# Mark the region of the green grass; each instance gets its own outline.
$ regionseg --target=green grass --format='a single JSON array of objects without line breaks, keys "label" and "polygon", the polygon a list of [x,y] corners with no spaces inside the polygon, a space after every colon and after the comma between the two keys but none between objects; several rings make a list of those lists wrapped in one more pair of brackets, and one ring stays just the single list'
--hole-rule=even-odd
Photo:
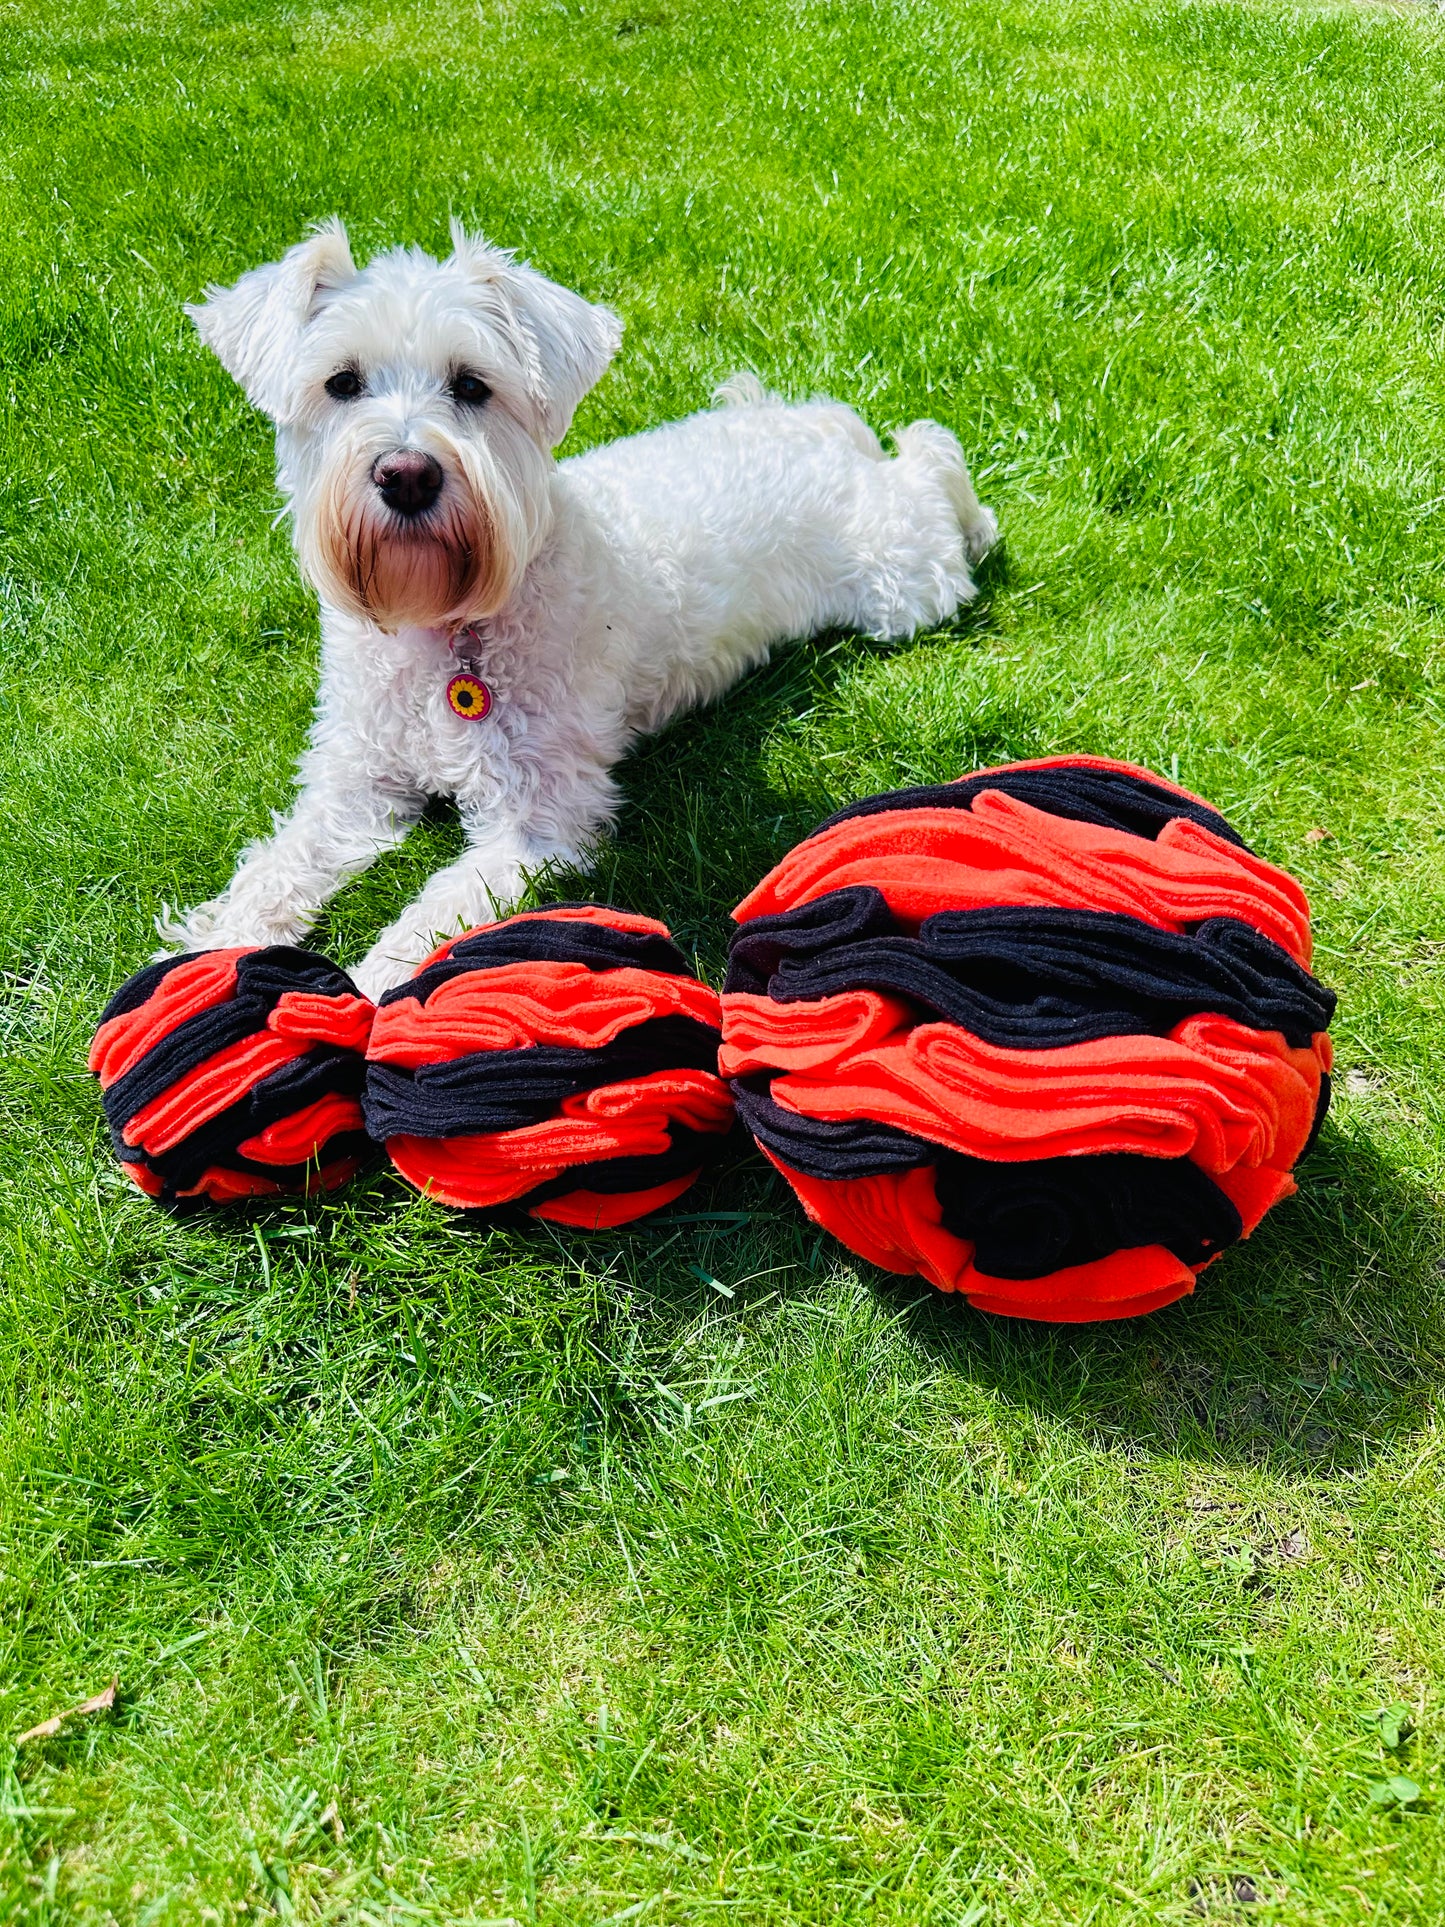
[{"label": "green grass", "polygon": [[[1414,1922],[1445,1916],[1445,1247],[1441,1037],[1445,1006],[1445,154],[1445,25],[1432,10],[1086,0],[551,0],[25,2],[0,9],[0,659],[6,726],[0,844],[4,1160],[0,1231],[0,1922],[705,1923]],[[685,720],[626,767],[628,807],[595,889],[670,920],[716,977],[731,903],[804,828],[850,796],[1013,756],[1081,748],[1175,769],[1311,890],[1323,973],[1341,991],[1339,1103],[1297,1199],[1208,1275],[1196,1300],[1122,1329],[1013,1327],[851,1264],[751,1159],[633,1235],[467,1234],[381,1177],[334,1202],[174,1226],[123,1187],[105,1152],[83,1050],[104,997],[147,952],[156,904],[208,896],[287,792],[313,681],[315,619],[272,515],[268,435],[188,332],[179,304],[343,211],[360,252],[401,238],[439,246],[453,210],[625,314],[624,355],[578,420],[576,447],[687,411],[739,365],[796,394],[824,387],[885,425],[931,412],[959,431],[1007,537],[966,620],[893,651],[834,636],[798,645],[714,712]],[[321,939],[347,960],[459,838],[444,812],[338,902]],[[116,1677],[117,1709],[11,1753],[5,1741]],[[1414,1726],[1395,1748],[1370,1713],[1398,1700]],[[1371,1795],[1395,1774],[1420,1789],[1404,1806]]]}]

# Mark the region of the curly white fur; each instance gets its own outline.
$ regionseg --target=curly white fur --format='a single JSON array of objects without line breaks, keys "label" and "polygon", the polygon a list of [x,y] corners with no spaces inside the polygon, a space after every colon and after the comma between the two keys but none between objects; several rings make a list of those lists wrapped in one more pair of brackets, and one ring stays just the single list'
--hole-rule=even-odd
[{"label": "curly white fur", "polygon": [[[334,224],[190,310],[202,337],[276,427],[279,484],[291,514],[300,567],[321,596],[323,668],[295,807],[244,853],[226,891],[179,920],[157,919],[162,936],[182,948],[297,942],[341,883],[401,841],[434,794],[456,798],[469,845],[382,934],[354,976],[370,995],[405,979],[439,939],[505,912],[549,858],[581,864],[618,807],[612,769],[639,735],[724,690],[780,641],[835,624],[890,638],[942,621],[975,592],[969,567],[996,539],[994,517],[978,504],[955,436],[929,420],[901,429],[892,460],[857,415],[831,400],[788,406],[742,375],[719,390],[720,407],[559,463],[551,454],[620,342],[619,320],[454,225],[449,259],[397,248],[357,271],[341,224]],[[435,504],[409,519],[386,505],[373,474],[395,450],[431,456],[442,476]],[[485,721],[458,718],[445,698],[462,629],[467,653],[495,696]]]}]

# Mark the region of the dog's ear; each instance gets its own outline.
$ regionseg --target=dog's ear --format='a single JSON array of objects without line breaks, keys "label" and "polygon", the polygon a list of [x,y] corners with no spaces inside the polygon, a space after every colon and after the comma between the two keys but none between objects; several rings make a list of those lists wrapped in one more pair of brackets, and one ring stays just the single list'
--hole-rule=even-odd
[{"label": "dog's ear", "polygon": [[579,403],[606,371],[621,344],[622,321],[610,308],[590,302],[555,283],[523,263],[513,263],[506,287],[523,329],[533,344],[538,374],[536,399],[547,444],[554,449],[565,437]]},{"label": "dog's ear", "polygon": [[450,227],[455,258],[507,311],[512,336],[522,360],[528,395],[536,412],[540,433],[549,448],[555,448],[566,435],[577,406],[606,370],[620,346],[623,323],[615,313],[568,290],[479,237],[469,236],[455,219]]},{"label": "dog's ear", "polygon": [[200,336],[255,405],[274,420],[283,420],[288,412],[291,370],[298,338],[326,292],[346,285],[356,274],[345,229],[340,219],[331,219],[277,261],[246,273],[233,287],[208,286],[204,302],[186,306]]}]

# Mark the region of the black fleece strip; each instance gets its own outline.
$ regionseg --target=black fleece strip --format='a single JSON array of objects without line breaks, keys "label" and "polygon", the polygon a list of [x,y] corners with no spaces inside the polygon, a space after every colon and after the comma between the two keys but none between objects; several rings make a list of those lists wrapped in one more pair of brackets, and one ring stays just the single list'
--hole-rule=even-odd
[{"label": "black fleece strip", "polygon": [[1168,932],[1121,913],[1022,906],[942,912],[924,921],[916,938],[895,934],[880,893],[861,885],[743,926],[733,941],[726,988],[764,994],[783,1005],[807,1002],[861,988],[904,997],[923,1014],[955,1023],[994,1046],[1018,1049],[1054,1048],[1133,1033],[1163,1036],[1190,1015],[1216,1012],[1255,1030],[1282,1032],[1290,1046],[1302,1048],[1331,1021],[1336,999],[1279,946],[1247,924],[1231,918],[1208,918],[1187,934]]},{"label": "black fleece strip", "polygon": [[249,953],[238,960],[234,996],[194,1014],[154,1045],[129,1072],[111,1084],[102,1097],[108,1121],[122,1124],[219,1052],[265,1030],[267,1017],[287,991],[336,996],[358,994],[349,976],[327,960],[297,948],[277,946]]},{"label": "black fleece strip", "polygon": [[1158,1159],[1131,1153],[1111,1153],[1002,1164],[942,1151],[936,1161],[935,1182],[944,1228],[973,1243],[975,1266],[988,1276],[1025,1281],[1141,1246],[1162,1245],[1188,1266],[1200,1265],[1242,1237],[1242,1223],[1235,1205],[1204,1172],[1186,1158]]},{"label": "black fleece strip", "polygon": [[654,934],[621,930],[580,920],[536,918],[483,929],[459,942],[446,958],[418,972],[409,981],[386,992],[380,1000],[382,1007],[411,997],[423,1004],[440,985],[460,975],[516,964],[553,963],[583,964],[592,972],[631,967],[671,977],[691,976],[687,960],[670,940]]},{"label": "black fleece strip", "polygon": [[996,790],[1052,815],[1128,832],[1154,841],[1167,822],[1183,816],[1243,850],[1249,847],[1224,817],[1206,805],[1179,795],[1161,784],[1123,772],[1073,766],[1038,769],[1010,768],[945,784],[908,788],[864,799],[831,816],[810,833],[813,837],[838,824],[860,817],[919,808],[971,808],[973,799],[984,790]]},{"label": "black fleece strip", "polygon": [[766,1077],[753,1077],[729,1081],[738,1116],[757,1141],[789,1167],[808,1177],[837,1180],[905,1170],[936,1161],[938,1146],[885,1124],[862,1118],[842,1122],[807,1118],[785,1109],[772,1098]]},{"label": "black fleece strip", "polygon": [[555,1117],[563,1100],[573,1094],[667,1070],[698,1069],[716,1072],[719,1034],[715,1028],[689,1017],[674,1014],[648,1020],[624,1030],[608,1044],[593,1048],[537,1045],[514,1050],[478,1052],[409,1070],[374,1061],[368,1067],[364,1103],[368,1131],[379,1143],[398,1135],[439,1138],[514,1130]]},{"label": "black fleece strip", "polygon": [[1332,1094],[1332,1082],[1329,1074],[1322,1074],[1319,1094],[1310,1132],[1296,1162],[1296,1166],[1311,1154],[1317,1143],[1330,1106]]},{"label": "black fleece strip", "polygon": [[[253,1175],[273,1181],[286,1191],[303,1191],[308,1178],[314,1178],[319,1171],[344,1160],[352,1160],[362,1167],[378,1161],[378,1149],[363,1130],[337,1133],[323,1143],[315,1156],[298,1163],[279,1165],[230,1153],[224,1154],[181,1180],[156,1171],[165,1180],[159,1202],[170,1201],[178,1192],[191,1190],[206,1170],[219,1170],[241,1175]],[[127,1161],[144,1163],[151,1170],[156,1170],[156,1160],[136,1159],[132,1153]]]},{"label": "black fleece strip", "polygon": [[[147,1164],[173,1192],[191,1188],[206,1170],[217,1167],[275,1177],[284,1183],[293,1167],[281,1167],[240,1156],[236,1146],[333,1093],[360,1098],[366,1066],[359,1053],[330,1045],[314,1045],[300,1058],[285,1064],[165,1152],[154,1156],[144,1155],[123,1142],[123,1122],[107,1115],[118,1157]],[[330,1142],[323,1149],[319,1163],[336,1161]],[[318,1160],[293,1168],[304,1175]]]},{"label": "black fleece strip", "polygon": [[836,946],[859,944],[902,934],[881,891],[872,886],[854,885],[833,890],[788,911],[758,916],[739,926],[730,939],[724,993],[767,995],[774,974],[785,959],[801,962],[826,955]]},{"label": "black fleece strip", "polygon": [[1131,1153],[1109,1153],[1005,1163],[964,1156],[870,1120],[843,1123],[805,1118],[784,1110],[753,1079],[731,1083],[739,1116],[760,1143],[789,1168],[816,1179],[840,1183],[932,1164],[944,1227],[973,1244],[979,1270],[1001,1278],[1028,1279],[1143,1245],[1161,1244],[1189,1265],[1200,1264],[1243,1234],[1238,1212],[1223,1191],[1187,1159],[1157,1159]]},{"label": "black fleece strip", "polygon": [[195,953],[183,953],[155,961],[136,972],[121,985],[108,1002],[100,1020],[100,1024],[138,1008],[148,1000],[172,971],[194,961]]},{"label": "black fleece strip", "polygon": [[[344,1161],[353,1161],[360,1170],[379,1162],[377,1148],[363,1131],[338,1134],[326,1142],[319,1155],[303,1164],[284,1166],[268,1165],[250,1159],[226,1158],[220,1167],[229,1171],[260,1176],[276,1183],[286,1192],[301,1193],[320,1170]],[[216,1201],[206,1195],[179,1196],[176,1189],[167,1183],[154,1202],[178,1217],[216,1208]],[[265,1194],[255,1202],[264,1203]],[[230,1202],[247,1202],[244,1198]],[[133,1155],[127,1161],[137,1162]]]}]

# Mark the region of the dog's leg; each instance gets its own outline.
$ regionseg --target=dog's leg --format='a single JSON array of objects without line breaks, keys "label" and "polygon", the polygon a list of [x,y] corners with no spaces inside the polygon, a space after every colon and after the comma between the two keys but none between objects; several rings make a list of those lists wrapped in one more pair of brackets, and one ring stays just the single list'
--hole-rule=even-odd
[{"label": "dog's leg", "polygon": [[364,960],[351,973],[362,992],[376,999],[385,990],[406,981],[421,961],[441,942],[475,926],[491,922],[511,911],[523,894],[530,876],[550,861],[582,864],[582,837],[572,842],[532,834],[493,820],[468,825],[469,847],[459,859],[433,875],[415,901],[380,935]]},{"label": "dog's leg", "polygon": [[399,845],[422,812],[424,799],[357,783],[351,774],[328,770],[306,785],[288,816],[278,820],[273,836],[255,841],[243,852],[231,882],[220,895],[177,918],[165,909],[155,924],[167,946],[193,950],[248,944],[291,944],[304,937],[321,907],[349,878],[368,867],[381,852]]},{"label": "dog's leg", "polygon": [[935,475],[945,490],[958,521],[966,562],[971,565],[981,559],[998,541],[998,525],[994,513],[979,502],[957,437],[937,422],[922,418],[897,431],[896,440],[899,458]]},{"label": "dog's leg", "polygon": [[365,993],[374,997],[405,980],[439,942],[510,913],[522,896],[531,877],[552,861],[586,868],[595,839],[614,814],[618,799],[608,763],[622,745],[592,745],[592,754],[580,754],[577,742],[535,741],[531,781],[522,784],[530,799],[525,806],[499,807],[492,794],[456,798],[469,847],[457,861],[432,876],[418,898],[379,937],[353,976]]},{"label": "dog's leg", "polygon": [[951,618],[961,603],[972,600],[976,593],[971,567],[997,540],[996,518],[978,500],[956,436],[936,422],[917,421],[897,432],[898,458],[857,471],[860,487],[853,518],[858,568],[837,617],[878,638],[903,637]]}]

